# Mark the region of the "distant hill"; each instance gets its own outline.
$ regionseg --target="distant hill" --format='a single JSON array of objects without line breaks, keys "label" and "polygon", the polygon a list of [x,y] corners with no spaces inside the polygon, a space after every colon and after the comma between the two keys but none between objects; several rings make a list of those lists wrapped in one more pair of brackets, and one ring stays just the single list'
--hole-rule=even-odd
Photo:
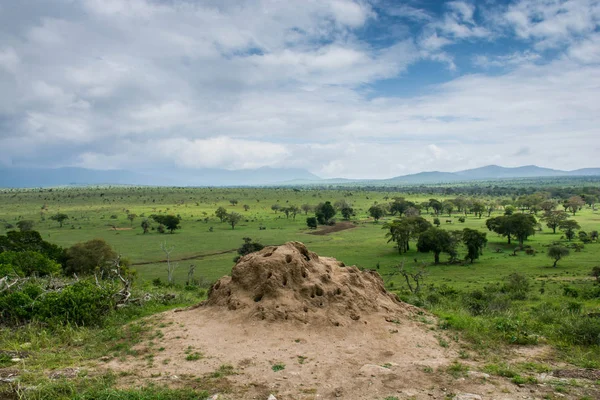
[{"label": "distant hill", "polygon": [[454,172],[438,172],[440,171],[426,172],[396,177],[389,179],[381,180],[377,182],[388,184],[417,184],[446,183],[485,180],[520,178],[564,177],[565,176],[600,176],[600,168],[589,168],[570,171],[565,171],[539,167],[534,165],[518,167],[503,167],[495,165],[491,165],[483,167]]},{"label": "distant hill", "polygon": [[303,169],[265,168],[242,170],[198,169],[145,170],[143,173],[124,170],[96,170],[72,167],[51,169],[17,168],[0,168],[0,187],[13,187],[17,188],[85,185],[102,185],[106,184],[121,185],[178,186],[249,186],[270,185],[293,180],[318,181],[319,177]]},{"label": "distant hill", "polygon": [[137,185],[160,186],[260,186],[283,185],[295,186],[312,185],[398,185],[431,184],[519,178],[536,178],[582,176],[600,176],[600,168],[589,168],[567,171],[539,167],[533,165],[510,168],[493,165],[454,172],[443,172],[437,171],[423,172],[386,179],[367,179],[357,180],[342,178],[323,179],[303,169],[265,167],[256,169],[240,170],[206,169],[189,169],[179,168],[167,170],[161,169],[147,169],[142,172],[123,170],[96,170],[71,167],[52,169],[13,168],[0,168],[0,187],[43,187],[77,185]]}]

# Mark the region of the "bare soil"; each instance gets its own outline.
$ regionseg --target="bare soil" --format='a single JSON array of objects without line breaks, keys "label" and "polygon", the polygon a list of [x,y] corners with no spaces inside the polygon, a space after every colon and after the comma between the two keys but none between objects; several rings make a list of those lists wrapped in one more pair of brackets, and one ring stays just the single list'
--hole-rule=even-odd
[{"label": "bare soil", "polygon": [[309,233],[309,234],[316,235],[325,235],[349,229],[355,228],[358,226],[351,222],[338,222],[334,225],[330,226],[326,226],[323,228]]},{"label": "bare soil", "polygon": [[[435,317],[420,309],[402,302],[385,290],[383,282],[377,273],[346,266],[333,258],[319,257],[297,241],[280,246],[272,246],[241,258],[233,269],[231,277],[223,277],[211,287],[207,301],[189,309],[172,311],[153,316],[149,321],[154,327],[146,339],[136,347],[139,355],[106,361],[106,367],[120,373],[120,386],[138,386],[150,383],[207,388],[221,399],[267,399],[272,393],[278,400],[315,399],[383,399],[394,396],[400,399],[462,399],[479,399],[540,399],[552,392],[553,385],[544,383],[519,386],[506,379],[474,372],[483,367],[476,362],[463,360],[458,356],[462,346],[458,339],[439,329]],[[583,385],[565,398],[580,398],[589,385]],[[529,359],[527,350],[513,356]],[[532,360],[539,355],[531,351]]]}]

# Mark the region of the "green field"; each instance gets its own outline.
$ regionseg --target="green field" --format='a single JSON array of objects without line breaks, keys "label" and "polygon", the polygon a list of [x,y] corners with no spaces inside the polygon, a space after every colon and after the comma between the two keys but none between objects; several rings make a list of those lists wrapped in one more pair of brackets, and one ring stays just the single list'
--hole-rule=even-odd
[{"label": "green field", "polygon": [[[595,241],[559,261],[557,267],[552,267],[553,260],[546,256],[548,246],[556,242],[566,246],[582,243],[577,236],[569,243],[559,229],[555,235],[543,222],[524,244],[536,250],[535,256],[517,250],[517,240],[509,246],[506,239],[486,229],[487,210],[480,219],[473,213],[440,213],[441,228],[448,230],[474,229],[487,233],[488,242],[481,257],[472,264],[465,261],[466,247],[460,244],[456,261],[450,263],[447,254],[441,254],[441,263],[436,265],[432,253],[418,253],[414,239],[407,254],[400,254],[393,243],[387,243],[385,224],[399,217],[388,215],[375,222],[367,210],[375,204],[389,204],[397,195],[418,204],[433,198],[442,201],[460,196],[494,205],[489,217],[504,215],[506,205],[519,205],[521,195],[543,192],[560,202],[574,193],[595,193],[599,189],[591,185],[574,188],[522,187],[518,185],[493,190],[493,196],[475,187],[421,187],[403,194],[396,188],[337,188],[194,188],[94,187],[15,190],[0,190],[0,235],[17,227],[18,222],[30,220],[45,240],[67,248],[75,244],[98,238],[105,239],[137,272],[134,288],[135,296],[151,293],[153,301],[108,312],[93,326],[78,326],[69,322],[49,323],[35,320],[0,331],[0,366],[15,367],[2,350],[22,351],[24,342],[32,356],[23,363],[21,381],[36,385],[37,390],[24,395],[19,386],[0,387],[0,393],[17,398],[75,398],[75,393],[88,390],[91,398],[105,398],[118,378],[111,374],[101,375],[93,382],[81,377],[71,382],[55,382],[46,378],[48,370],[75,365],[86,365],[94,371],[100,358],[136,356],[135,346],[149,333],[152,325],[142,318],[174,307],[193,305],[205,297],[209,284],[230,271],[245,236],[265,245],[277,245],[290,241],[301,241],[320,256],[329,256],[364,269],[376,269],[382,276],[388,289],[405,301],[427,309],[440,318],[432,329],[446,334],[461,345],[460,359],[454,365],[461,367],[463,359],[477,361],[489,374],[512,379],[513,383],[536,384],[535,371],[548,371],[557,365],[600,369],[600,288],[591,274],[593,267],[600,265],[600,244]],[[321,226],[315,231],[307,227],[306,218],[314,213],[291,215],[273,211],[272,206],[315,205],[327,201],[333,204],[341,200],[351,204],[356,214],[342,224],[350,228],[323,234],[313,233],[336,227]],[[204,397],[215,388],[201,387],[209,392],[181,392],[149,387],[135,393],[117,391],[114,398],[178,398],[185,395]],[[180,215],[182,227],[171,234],[152,229],[145,235],[140,223],[152,215]],[[512,345],[547,345],[553,349],[543,358],[524,363],[507,356]],[[585,232],[600,230],[600,214],[591,205],[584,205],[573,217]],[[421,292],[411,293],[397,267],[402,263],[409,272],[426,271]],[[177,263],[173,285],[166,285],[167,270],[161,243],[173,248],[170,258]],[[214,215],[219,206],[244,217],[234,228]],[[184,286],[189,265],[194,265],[198,286]],[[555,391],[579,390],[577,384],[557,382]],[[61,226],[50,217],[63,212],[70,218]],[[421,216],[433,223],[433,210],[421,209]],[[597,381],[588,393],[597,393]],[[340,213],[335,217],[340,228],[342,222]],[[49,392],[62,394],[48,397]]]},{"label": "green field", "polygon": [[[163,241],[174,248],[172,258],[180,260],[175,273],[176,282],[183,282],[190,264],[196,265],[196,274],[209,282],[229,273],[235,252],[246,236],[266,245],[276,245],[293,240],[302,242],[320,255],[334,257],[350,265],[373,269],[380,265],[380,273],[386,279],[393,267],[401,262],[408,266],[428,264],[427,283],[447,283],[457,287],[480,287],[515,272],[562,284],[565,280],[588,279],[591,268],[600,263],[600,246],[594,243],[560,261],[557,268],[551,268],[552,261],[543,254],[549,244],[560,239],[562,235],[559,231],[555,234],[545,226],[525,243],[538,250],[537,256],[527,256],[523,251],[512,257],[513,245],[508,245],[506,239],[488,231],[488,243],[483,256],[473,264],[433,265],[433,255],[416,252],[414,242],[409,253],[399,255],[392,243],[387,243],[382,225],[396,217],[386,216],[376,223],[368,215],[368,208],[375,203],[389,203],[394,196],[404,196],[408,200],[418,203],[434,197],[441,201],[455,196],[416,195],[358,190],[227,189],[98,187],[33,190],[7,190],[0,192],[0,211],[1,229],[20,220],[32,220],[44,239],[64,247],[95,238],[105,239],[118,252],[132,262],[142,282],[166,277],[164,258],[160,245]],[[302,212],[294,218],[272,210],[271,205],[315,205],[321,202],[345,200],[353,205],[356,214],[351,220],[357,228],[316,236],[306,227],[306,215]],[[144,235],[140,224],[144,217],[158,213],[180,215],[182,219],[181,229],[172,234],[160,234],[153,230]],[[468,214],[464,223],[457,222],[460,214],[455,212],[451,217],[440,215],[442,229],[472,228],[487,232],[485,225],[486,215],[481,218]],[[600,214],[589,207],[585,207],[574,216],[584,231],[600,230]],[[244,218],[233,230],[226,222],[222,223],[213,213],[219,206],[242,214]],[[60,211],[70,216],[62,228],[48,217]],[[132,222],[126,218],[129,212],[138,215]],[[423,210],[423,216],[432,221],[434,217]],[[503,215],[500,206],[491,216]],[[401,283],[397,276],[390,279],[397,285]],[[461,259],[465,252],[462,248],[459,252]],[[229,202],[233,199],[238,201],[235,206]],[[479,197],[484,201],[492,198]]]}]

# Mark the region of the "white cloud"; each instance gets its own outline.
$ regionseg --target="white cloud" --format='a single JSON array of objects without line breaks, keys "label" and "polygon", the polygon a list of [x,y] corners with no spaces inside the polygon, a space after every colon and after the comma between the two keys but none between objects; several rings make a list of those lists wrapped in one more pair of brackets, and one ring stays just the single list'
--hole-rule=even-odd
[{"label": "white cloud", "polygon": [[[598,19],[598,1],[523,2],[490,11],[469,2],[450,2],[441,16],[404,5],[387,11],[422,25],[411,36],[371,42],[361,34],[381,17],[379,9],[365,1],[250,0],[239,3],[217,1],[88,0],[80,2],[60,2],[59,12],[41,2],[26,11],[31,14],[8,34],[0,35],[0,145],[4,150],[1,163],[20,165],[77,165],[101,168],[134,168],[175,165],[196,168],[302,167],[327,177],[387,177],[426,170],[456,170],[494,162],[509,165],[523,162],[526,147],[528,162],[565,168],[595,165],[600,145],[594,141],[600,121],[600,106],[597,101],[600,84],[599,34],[589,28]],[[455,71],[452,80],[422,89],[408,77],[413,89],[379,87],[377,92],[369,85],[410,72],[418,60],[435,60]],[[533,41],[531,48],[502,54],[470,53],[465,58],[484,68],[495,67],[494,75],[466,73],[453,49],[463,43],[487,43],[500,35],[517,35],[521,44]],[[535,48],[552,43],[566,43],[553,59]],[[11,24],[0,17],[0,32]],[[587,17],[577,23],[582,9]]]},{"label": "white cloud", "polygon": [[20,59],[16,52],[13,48],[9,47],[8,48],[0,49],[0,67],[4,68],[7,71],[11,73],[15,73],[18,66],[20,62]]}]

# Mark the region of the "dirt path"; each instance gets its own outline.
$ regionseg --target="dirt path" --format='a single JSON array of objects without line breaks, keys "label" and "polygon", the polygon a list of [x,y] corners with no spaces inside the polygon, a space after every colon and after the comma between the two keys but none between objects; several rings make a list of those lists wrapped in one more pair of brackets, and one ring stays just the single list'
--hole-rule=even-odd
[{"label": "dirt path", "polygon": [[[171,259],[170,261],[173,262],[200,259],[212,256],[219,255],[236,252],[238,249],[232,249],[226,250],[216,252],[206,253],[202,253],[175,259]],[[158,263],[163,263],[167,261],[166,259],[158,259],[160,260],[147,261],[131,263],[132,266],[136,266],[153,264]]]},{"label": "dirt path", "polygon": [[355,228],[358,226],[353,223],[349,222],[339,222],[332,226],[327,226],[319,230],[311,232],[308,234],[317,235],[325,235],[349,229]]}]

